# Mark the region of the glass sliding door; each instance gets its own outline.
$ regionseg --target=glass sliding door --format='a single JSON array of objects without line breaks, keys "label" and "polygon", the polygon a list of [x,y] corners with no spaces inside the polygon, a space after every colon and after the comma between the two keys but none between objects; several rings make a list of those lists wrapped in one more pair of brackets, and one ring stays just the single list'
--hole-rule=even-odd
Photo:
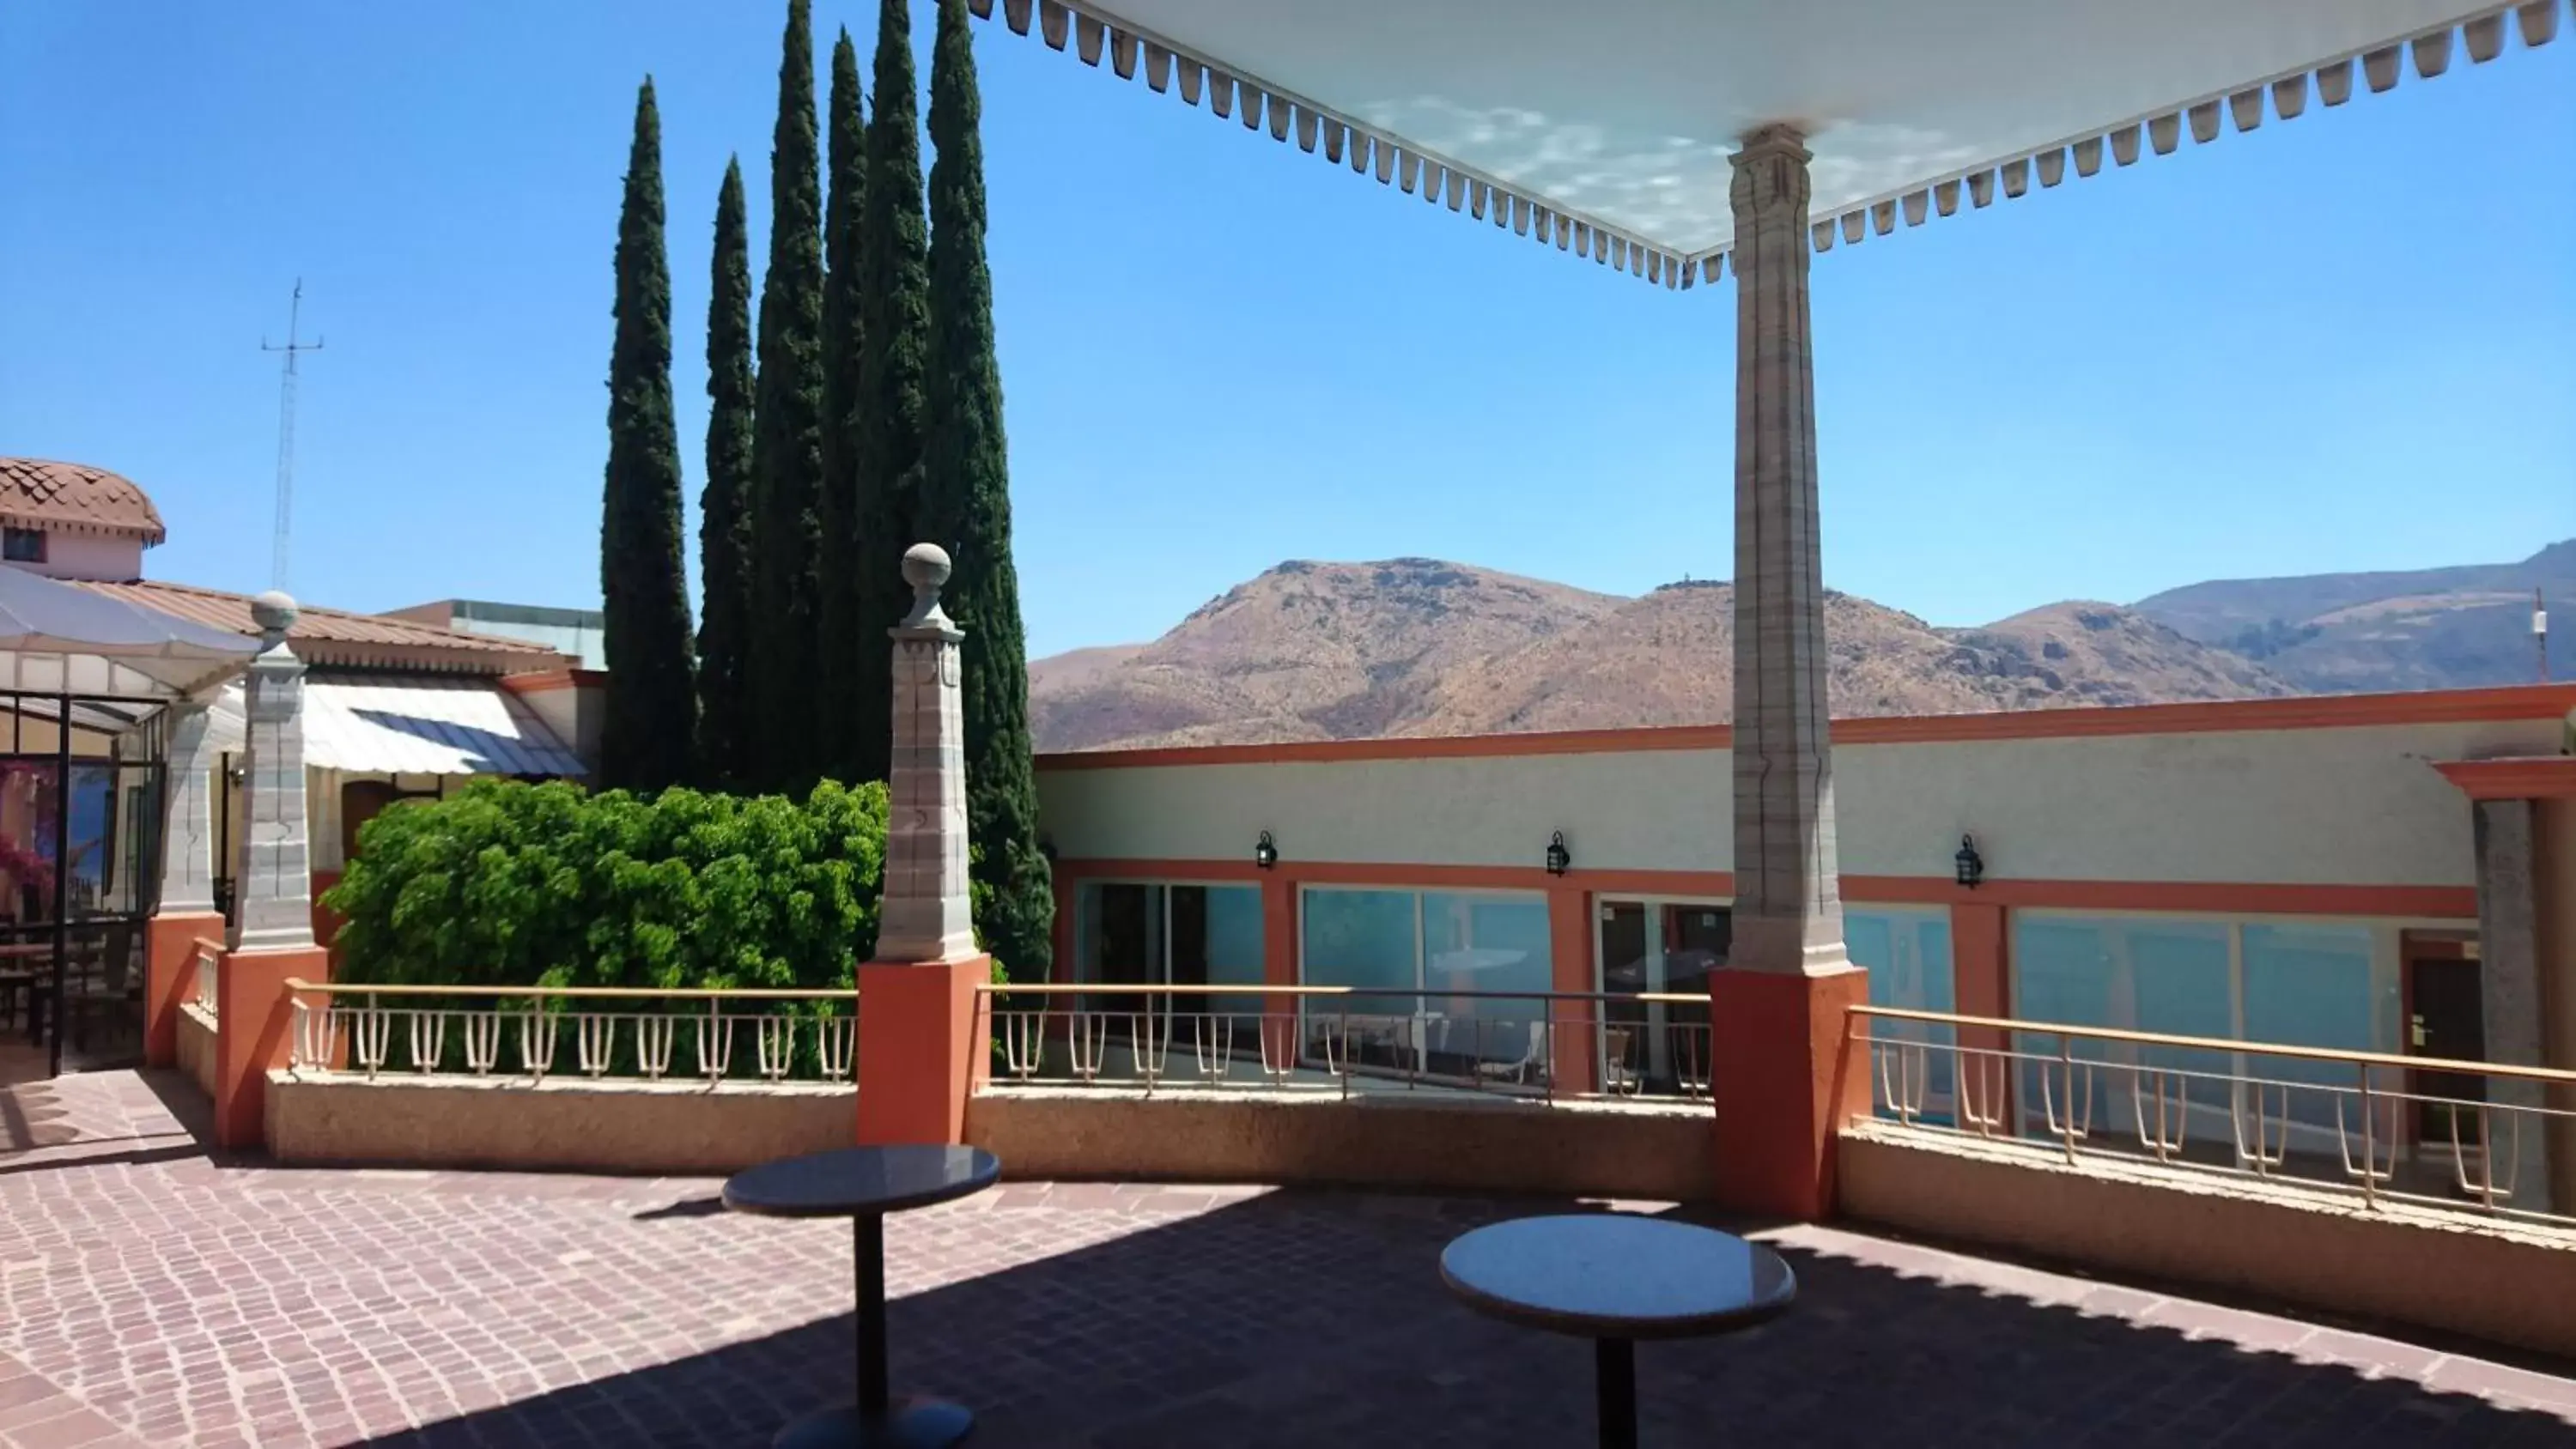
[{"label": "glass sliding door", "polygon": [[[2242,929],[2244,1037],[2258,1041],[2355,1052],[2397,1052],[2398,981],[2377,969],[2376,933],[2364,925],[2248,925]],[[2343,1100],[2342,1126],[2359,1134],[2358,1070],[2338,1063],[2249,1053],[2244,1070],[2256,1079],[2295,1085],[2274,1095],[2272,1107],[2286,1110],[2293,1147],[2310,1152],[2337,1149],[2338,1099]],[[2379,1105],[2373,1141],[2395,1143],[2399,1118],[2393,1101]],[[2374,1087],[2401,1088],[2400,1074],[2392,1072],[2373,1077]]]},{"label": "glass sliding door", "polygon": [[1307,1033],[1309,1049],[1331,1063],[1347,1051],[1351,1065],[1407,1072],[1422,1071],[1419,990],[1420,899],[1414,892],[1307,888],[1301,894],[1301,982],[1305,985],[1362,988],[1347,996],[1310,1002]]},{"label": "glass sliding door", "polygon": [[[1545,993],[1553,989],[1548,910],[1545,900],[1432,892],[1421,897],[1423,989],[1427,991]],[[1426,1004],[1425,1068],[1437,1074],[1472,1076],[1493,1072],[1536,1079],[1548,1060],[1546,1001],[1433,997]]]},{"label": "glass sliding door", "polygon": [[1545,1000],[1494,1000],[1482,993],[1545,993],[1552,989],[1553,969],[1547,904],[1542,897],[1491,893],[1309,888],[1301,892],[1301,983],[1352,988],[1348,996],[1316,999],[1307,1004],[1306,1052],[1331,1064],[1346,1048],[1353,1066],[1472,1080],[1500,1080],[1536,1085],[1548,1061]]},{"label": "glass sliding door", "polygon": [[1673,1092],[1705,1081],[1708,1069],[1708,1012],[1705,1004],[1622,1000],[1642,993],[1706,997],[1709,974],[1725,966],[1731,949],[1731,907],[1718,903],[1649,899],[1600,901],[1596,914],[1596,986],[1614,999],[1603,1004],[1599,1079],[1607,1090]]},{"label": "glass sliding door", "polygon": [[[1257,986],[1266,978],[1260,887],[1129,882],[1085,882],[1077,893],[1075,977],[1082,984],[1133,986]],[[1145,1047],[1188,1054],[1204,1045],[1212,1051],[1230,1041],[1253,1049],[1263,1004],[1255,993],[1084,992],[1076,1000],[1096,1031],[1132,1051]],[[1199,1063],[1194,1056],[1170,1065],[1192,1071]],[[1231,1037],[1215,1033],[1214,1026],[1231,1030]]]},{"label": "glass sliding door", "polygon": [[[1845,908],[1845,938],[1849,958],[1868,972],[1869,999],[1872,1005],[1950,1014],[1956,1010],[1951,935],[1946,911]],[[1956,1030],[1945,1025],[1882,1019],[1870,1023],[1871,1037],[1920,1044],[1926,1049],[1883,1064],[1923,1074],[1919,1082],[1890,1079],[1893,1086],[1920,1090],[1921,1109],[1927,1119],[1945,1124],[1954,1120]],[[1881,1093],[1879,1114],[1893,1116]]]}]

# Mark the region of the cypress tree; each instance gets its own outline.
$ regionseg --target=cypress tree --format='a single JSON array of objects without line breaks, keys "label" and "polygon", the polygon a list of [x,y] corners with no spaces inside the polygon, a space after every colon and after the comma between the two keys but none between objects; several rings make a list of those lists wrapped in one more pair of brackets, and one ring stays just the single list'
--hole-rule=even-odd
[{"label": "cypress tree", "polygon": [[743,783],[762,790],[796,789],[815,774],[813,742],[819,724],[811,687],[817,640],[816,584],[818,508],[822,485],[823,355],[820,166],[808,0],[789,0],[771,164],[772,220],[759,317],[752,540],[754,613],[749,628],[755,763]]},{"label": "cypress tree", "polygon": [[909,0],[881,0],[873,66],[873,108],[867,125],[867,182],[858,243],[858,311],[862,345],[852,435],[856,445],[854,551],[847,561],[854,654],[851,713],[840,723],[850,736],[844,749],[854,780],[885,779],[891,770],[892,670],[888,632],[908,611],[912,595],[900,574],[901,555],[913,543],[926,540],[917,519],[926,410],[924,372],[929,330],[929,260]]},{"label": "cypress tree", "polygon": [[822,727],[816,732],[817,764],[824,774],[847,779],[854,763],[849,726],[871,702],[880,716],[887,712],[885,701],[861,701],[856,691],[859,651],[883,646],[856,637],[856,595],[847,573],[858,548],[856,403],[861,350],[858,242],[866,185],[865,120],[854,45],[843,28],[833,49],[828,108],[828,187],[825,214],[826,275],[823,314],[824,402],[824,475],[819,520],[817,703]]},{"label": "cypress tree", "polygon": [[710,410],[705,446],[706,475],[701,498],[701,554],[702,620],[699,641],[698,777],[709,785],[727,786],[741,781],[751,768],[749,735],[755,714],[749,694],[746,653],[753,614],[750,516],[754,425],[754,379],[746,205],[738,160],[729,159],[717,205],[706,349]]},{"label": "cypress tree", "polygon": [[656,790],[687,776],[694,710],[689,610],[684,573],[681,478],[671,377],[671,294],[665,247],[658,110],[649,76],[639,90],[615,256],[614,342],[609,373],[609,447],[603,489],[601,576],[604,601],[604,644],[609,673],[600,765],[602,784]]},{"label": "cypress tree", "polygon": [[929,416],[921,521],[926,534],[949,549],[954,568],[942,601],[966,634],[961,673],[969,832],[982,852],[976,870],[991,890],[981,937],[1016,980],[1045,980],[1050,972],[1054,907],[1049,866],[1039,848],[1024,639],[1011,542],[1007,456],[985,242],[987,211],[980,146],[980,104],[966,0],[938,0],[928,123],[935,156],[929,184],[931,341],[927,377]]}]

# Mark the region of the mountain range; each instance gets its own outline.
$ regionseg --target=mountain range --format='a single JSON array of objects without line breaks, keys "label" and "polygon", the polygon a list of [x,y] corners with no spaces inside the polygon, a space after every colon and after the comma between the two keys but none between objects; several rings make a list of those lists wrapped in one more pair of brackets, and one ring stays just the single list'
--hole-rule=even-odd
[{"label": "mountain range", "polygon": [[[1153,643],[1077,650],[1032,662],[1030,709],[1041,751],[1579,729],[1725,721],[1732,682],[1732,586],[1724,582],[1680,582],[1631,599],[1434,559],[1407,558],[1368,563],[1286,562],[1210,601]],[[2056,603],[1977,628],[1945,628],[1850,594],[1828,593],[1829,705],[1836,716],[1909,715],[2504,684],[2533,679],[2532,590],[2558,600],[2576,593],[2576,539],[2512,564],[2198,583],[2125,605],[2084,601]],[[2567,648],[2553,644],[2553,677],[2566,677]]]}]

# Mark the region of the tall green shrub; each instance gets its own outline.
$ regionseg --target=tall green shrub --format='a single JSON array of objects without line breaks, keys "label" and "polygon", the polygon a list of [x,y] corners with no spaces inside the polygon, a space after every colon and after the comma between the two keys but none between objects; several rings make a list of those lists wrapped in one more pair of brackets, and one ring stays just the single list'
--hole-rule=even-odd
[{"label": "tall green shrub", "polygon": [[745,772],[749,786],[774,789],[798,785],[816,775],[819,728],[811,696],[818,628],[816,571],[823,481],[824,375],[821,163],[809,18],[810,0],[789,0],[771,162],[772,213],[767,268],[759,304],[752,541],[755,615],[749,632],[757,769]]},{"label": "tall green shrub", "polygon": [[600,776],[611,785],[655,790],[688,777],[695,719],[692,637],[683,561],[682,484],[672,389],[671,294],[664,239],[665,215],[657,103],[649,76],[639,90],[615,256],[614,340],[609,375],[609,445],[603,494],[601,566],[609,692],[600,748]]},{"label": "tall green shrub", "polygon": [[987,208],[980,143],[980,100],[966,0],[938,0],[928,122],[936,157],[930,177],[930,346],[926,378],[929,420],[917,527],[948,550],[954,566],[942,603],[965,632],[961,685],[969,830],[983,855],[973,874],[992,894],[978,927],[1021,980],[1045,980],[1051,964],[1054,903],[1049,864],[1039,848],[1024,636],[1012,550],[1008,463],[986,247]]},{"label": "tall green shrub", "polygon": [[925,204],[909,0],[881,0],[873,60],[872,108],[866,126],[866,181],[857,242],[859,361],[851,424],[854,464],[852,553],[844,562],[850,624],[849,716],[833,721],[845,738],[834,752],[855,780],[886,779],[890,771],[893,670],[887,633],[908,611],[912,595],[899,574],[902,554],[925,538],[918,515],[923,440],[928,421],[924,376],[929,346],[929,230]]},{"label": "tall green shrub", "polygon": [[379,814],[360,831],[359,853],[324,903],[343,917],[338,977],[354,983],[680,987],[846,987],[875,940],[885,845],[887,799],[883,785],[820,785],[802,802],[776,796],[743,798],[678,788],[647,798],[616,791],[591,796],[572,784],[478,781],[444,801],[410,804]]},{"label": "tall green shrub", "polygon": [[703,596],[699,642],[698,781],[709,786],[732,785],[755,773],[752,753],[756,703],[749,695],[747,656],[754,624],[752,534],[754,403],[754,363],[745,197],[738,162],[730,157],[720,189],[715,224],[706,352],[710,406],[705,447],[706,470],[701,498],[701,585]]}]

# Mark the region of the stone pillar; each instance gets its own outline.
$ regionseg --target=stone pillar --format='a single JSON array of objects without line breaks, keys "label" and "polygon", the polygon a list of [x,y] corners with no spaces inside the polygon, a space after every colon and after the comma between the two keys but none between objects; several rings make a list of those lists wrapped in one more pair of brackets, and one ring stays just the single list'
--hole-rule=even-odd
[{"label": "stone pillar", "polygon": [[163,792],[164,819],[161,872],[155,911],[146,931],[145,1056],[151,1066],[175,1065],[178,1014],[192,980],[195,943],[201,939],[222,940],[226,926],[213,898],[213,795],[217,753],[212,745],[208,702],[186,698],[167,706]]},{"label": "stone pillar", "polygon": [[1721,1191],[1740,1208],[1812,1218],[1830,1210],[1833,1135],[1848,1114],[1867,1108],[1865,1054],[1845,1052],[1846,1009],[1866,998],[1865,977],[1849,963],[1843,944],[1829,740],[1809,302],[1809,154],[1792,128],[1771,125],[1752,132],[1734,157],[1731,190],[1737,294],[1733,740],[1733,942],[1728,969],[1710,975]]},{"label": "stone pillar", "polygon": [[[2535,811],[2529,800],[2480,800],[2473,803],[2473,834],[2478,885],[2480,976],[2486,1061],[2529,1068],[2548,1065],[2543,1040],[2544,1004],[2536,890]],[[2492,1126],[2498,1184],[2509,1171],[2514,1179],[2512,1205],[2523,1210],[2549,1211],[2551,1179],[2545,1121],[2535,1110],[2495,1115]],[[2487,1100],[2502,1106],[2537,1110],[2547,1104],[2539,1082],[2490,1076]],[[2510,1118],[2521,1118],[2517,1143]]]},{"label": "stone pillar", "polygon": [[888,834],[878,938],[872,960],[858,968],[858,1140],[866,1144],[962,1142],[966,1101],[989,1069],[990,1030],[976,986],[990,979],[990,958],[977,949],[970,915],[959,630],[940,608],[938,592],[951,573],[947,553],[932,544],[908,549],[901,567],[916,596],[912,611],[890,632],[894,650],[893,743]]},{"label": "stone pillar", "polygon": [[253,601],[253,616],[263,630],[262,647],[245,674],[244,816],[235,874],[238,923],[233,943],[238,950],[293,949],[312,946],[311,881],[301,709],[304,668],[284,637],[297,615],[295,604],[282,593],[270,592]]},{"label": "stone pillar", "polygon": [[218,969],[219,1017],[215,1127],[219,1146],[252,1146],[262,1140],[266,1073],[286,1063],[291,1034],[287,979],[327,980],[328,958],[313,937],[301,711],[304,667],[285,642],[298,610],[285,594],[271,591],[255,600],[251,612],[262,633],[262,647],[245,674],[244,816],[236,871],[237,927],[231,947]]}]

